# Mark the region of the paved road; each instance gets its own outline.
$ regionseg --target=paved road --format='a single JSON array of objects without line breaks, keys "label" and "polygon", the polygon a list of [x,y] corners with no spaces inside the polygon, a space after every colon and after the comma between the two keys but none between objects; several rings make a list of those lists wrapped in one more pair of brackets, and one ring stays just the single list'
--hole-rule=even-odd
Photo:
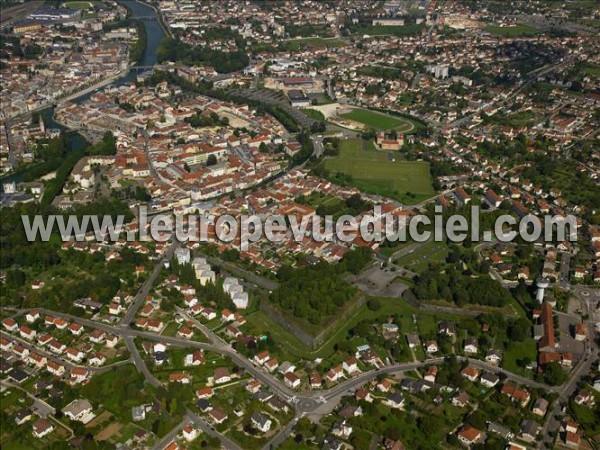
[{"label": "paved road", "polygon": [[[88,370],[103,373],[103,367],[89,367],[84,365],[72,363],[73,362],[53,353],[47,351],[36,346],[28,341],[4,331],[0,330],[0,336],[4,337],[12,341],[17,343],[32,352],[38,353],[46,358],[64,366],[69,370],[75,367],[84,368]],[[123,364],[123,361],[111,365]]]},{"label": "paved road", "polygon": [[275,290],[280,285],[277,281],[258,275],[239,267],[234,264],[216,257],[204,255],[209,263],[213,266],[219,267],[232,274],[250,282],[260,287],[269,291]]},{"label": "paved road", "polygon": [[56,412],[55,408],[50,405],[43,400],[38,398],[23,388],[7,380],[0,380],[0,384],[8,388],[16,389],[23,392],[25,395],[33,400],[32,410],[39,416],[43,418],[47,417],[48,415],[53,416]]},{"label": "paved road", "polygon": [[[372,370],[347,380],[328,390],[319,390],[299,395],[276,378],[237,353],[230,345],[204,325],[191,317],[184,310],[178,309],[178,313],[195,324],[209,339],[210,343],[197,342],[175,337],[163,336],[153,333],[135,330],[128,327],[107,325],[58,312],[40,309],[41,312],[76,321],[86,326],[99,328],[122,337],[131,353],[133,362],[151,384],[160,385],[159,381],[150,372],[135,346],[134,339],[138,337],[143,339],[162,342],[176,346],[200,348],[216,352],[228,357],[237,365],[241,367],[272,390],[276,394],[285,400],[295,405],[297,416],[326,412],[334,407],[340,397],[355,390],[377,376],[383,374],[389,375],[412,370],[443,362],[443,357],[422,361],[389,365],[377,370]],[[584,374],[588,373],[593,361],[597,360],[597,349],[594,343],[593,356],[576,367],[568,383],[562,387],[550,387],[479,360],[459,357],[459,361],[467,361],[474,367],[502,375],[519,384],[533,388],[539,388],[560,394],[554,412],[548,415],[544,428],[544,435],[547,439],[547,431],[556,429],[557,424],[553,417],[559,410],[561,401],[569,397]],[[274,437],[273,443],[278,443],[286,439],[294,425],[288,425]],[[207,424],[197,416],[193,422]],[[226,448],[238,448],[228,444],[225,440]],[[592,320],[586,324],[593,330]],[[215,431],[222,441],[226,438]]]},{"label": "paved road", "polygon": [[292,420],[273,437],[263,448],[263,450],[268,450],[276,448],[284,442],[291,434],[295,426],[299,419],[296,415]]},{"label": "paved road", "polygon": [[129,326],[134,320],[139,309],[144,303],[148,294],[153,286],[156,279],[162,270],[164,262],[171,259],[175,251],[175,249],[180,247],[182,243],[176,242],[172,243],[165,253],[156,263],[152,273],[139,289],[134,300],[130,306],[127,312],[120,322],[120,326]]},{"label": "paved road", "polygon": [[186,417],[205,433],[219,439],[223,447],[228,450],[243,450],[238,445],[222,434],[218,432],[209,424],[203,419],[199,416],[195,414],[188,410],[186,414]]},{"label": "paved road", "polygon": [[312,135],[311,139],[313,143],[313,156],[317,158],[321,157],[323,155],[324,151],[323,140],[323,136],[321,135]]},{"label": "paved road", "polygon": [[152,373],[147,366],[140,354],[139,351],[135,345],[134,338],[130,336],[125,336],[124,339],[125,344],[131,355],[133,363],[139,372],[141,372],[144,376],[146,381],[154,387],[158,387],[162,385],[162,384]]},{"label": "paved road", "polygon": [[[386,366],[378,370],[372,370],[345,381],[328,390],[316,390],[307,394],[299,395],[272,375],[257,366],[245,357],[240,355],[228,344],[198,321],[184,314],[185,318],[193,321],[203,332],[207,332],[207,337],[214,339],[210,344],[176,337],[164,336],[153,333],[118,327],[98,323],[97,327],[114,334],[120,335],[127,341],[136,337],[157,342],[161,342],[180,347],[192,347],[216,352],[231,358],[235,364],[245,369],[252,375],[271,388],[273,392],[287,400],[296,403],[297,409],[301,412],[309,412],[322,402],[321,397],[326,400],[346,391],[354,389],[381,374],[390,374],[412,370],[434,364],[439,364],[443,362],[443,358],[436,358],[418,362],[402,363]],[[523,385],[551,390],[555,389],[482,361],[458,356],[459,361],[468,360],[470,364],[484,370],[502,374],[514,381]],[[93,326],[95,322],[67,314],[43,309],[38,309],[43,313],[51,314],[69,320],[76,321],[88,326]]]},{"label": "paved road", "polygon": [[[554,404],[552,410],[548,412],[540,434],[543,440],[538,444],[538,448],[552,448],[554,439],[549,433],[558,431],[560,426],[560,420],[555,419],[561,413],[562,405],[567,403],[569,398],[573,395],[578,385],[585,376],[589,374],[599,358],[599,347],[596,339],[597,333],[595,326],[596,318],[598,314],[595,310],[594,300],[590,306],[589,298],[596,293],[600,298],[600,290],[595,290],[583,287],[576,287],[572,290],[582,303],[582,309],[590,319],[584,322],[588,331],[588,340],[585,341],[585,355],[570,375],[570,377],[566,384],[561,387],[558,392],[558,397]],[[588,296],[581,293],[588,292]]]},{"label": "paved road", "polygon": [[162,450],[173,441],[177,438],[177,436],[182,429],[187,425],[188,421],[189,420],[185,419],[176,426],[166,435],[155,444],[152,448],[152,450]]},{"label": "paved road", "polygon": [[37,9],[42,6],[44,2],[39,0],[35,0],[18,5],[2,9],[2,15],[0,19],[1,28],[5,28],[9,26],[14,22],[21,19],[25,18],[29,14]]}]

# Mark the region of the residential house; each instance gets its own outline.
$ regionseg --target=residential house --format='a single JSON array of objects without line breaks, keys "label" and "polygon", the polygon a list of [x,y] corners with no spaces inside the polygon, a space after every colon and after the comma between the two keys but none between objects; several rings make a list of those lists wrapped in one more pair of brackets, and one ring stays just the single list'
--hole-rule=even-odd
[{"label": "residential house", "polygon": [[293,373],[285,373],[284,378],[285,384],[289,387],[294,389],[299,387],[301,383],[301,381],[299,377]]},{"label": "residential house", "polygon": [[435,382],[437,375],[438,370],[437,366],[434,365],[429,367],[428,368],[424,375],[423,379],[432,383],[436,383]]},{"label": "residential house", "polygon": [[17,323],[14,319],[10,318],[6,318],[2,320],[2,324],[5,329],[10,332],[14,332],[19,329],[19,327]]},{"label": "residential house", "polygon": [[380,392],[389,392],[390,388],[391,390],[392,383],[386,378],[385,378],[379,382],[376,387]]},{"label": "residential house", "polygon": [[184,438],[187,442],[191,442],[196,439],[196,437],[199,435],[199,431],[195,428],[189,424],[182,429],[182,434]]},{"label": "residential house", "polygon": [[33,425],[33,431],[32,433],[34,437],[40,439],[49,434],[54,430],[54,425],[48,420],[43,418],[39,418]]},{"label": "residential house", "polygon": [[469,446],[481,442],[484,435],[483,432],[475,428],[465,424],[457,434],[458,440],[463,444]]},{"label": "residential house", "polygon": [[501,393],[508,396],[512,401],[518,403],[523,407],[527,405],[530,399],[530,393],[523,389],[521,389],[514,385],[507,383],[502,386]]},{"label": "residential house", "polygon": [[579,390],[574,399],[574,401],[577,405],[581,405],[594,406],[595,402],[595,398],[594,396],[590,391],[582,389],[583,390]]},{"label": "residential house", "polygon": [[498,350],[490,350],[486,353],[485,360],[488,362],[495,365],[499,365],[501,363],[502,359],[502,353]]},{"label": "residential house", "polygon": [[271,373],[272,373],[276,370],[279,365],[278,361],[276,358],[272,358],[265,362],[264,367]]},{"label": "residential house", "polygon": [[434,353],[438,352],[439,348],[436,340],[430,340],[425,342],[425,348],[426,352],[431,354]]},{"label": "residential house", "polygon": [[481,375],[480,380],[481,384],[489,388],[495,387],[498,383],[500,379],[499,376],[493,373],[489,372],[485,372]]},{"label": "residential house", "polygon": [[406,338],[409,348],[413,349],[420,345],[421,343],[420,339],[418,335],[414,333],[406,334]]},{"label": "residential house", "polygon": [[343,368],[341,365],[337,365],[331,369],[330,370],[326,375],[327,380],[331,382],[333,382],[337,381],[341,378],[343,377]]},{"label": "residential house", "polygon": [[267,361],[270,359],[270,355],[268,351],[262,351],[254,356],[254,360],[257,364],[262,365]]},{"label": "residential house", "polygon": [[382,403],[388,406],[393,409],[399,409],[403,407],[404,405],[404,397],[399,393],[391,393]]},{"label": "residential house", "polygon": [[310,375],[309,379],[310,383],[310,387],[313,389],[317,389],[321,388],[322,383],[322,379],[321,377],[318,373],[314,373]]},{"label": "residential house", "polygon": [[94,416],[90,416],[93,408],[91,403],[86,399],[78,399],[74,400],[61,410],[65,416],[74,421],[79,421],[84,422],[88,421]]},{"label": "residential house", "polygon": [[479,345],[477,339],[471,338],[467,338],[464,342],[464,347],[463,349],[464,353],[469,354],[477,354],[479,350]]},{"label": "residential house", "polygon": [[358,361],[354,358],[349,358],[343,362],[342,367],[345,372],[349,374],[353,374],[353,373],[358,371]]},{"label": "residential house", "polygon": [[479,376],[480,371],[473,367],[469,366],[464,368],[461,372],[462,376],[463,376],[469,380],[469,381],[474,382]]},{"label": "residential house", "polygon": [[537,415],[541,417],[545,417],[549,404],[549,402],[543,398],[542,397],[538,397],[534,403],[532,408],[532,412]]},{"label": "residential house", "polygon": [[538,423],[529,419],[525,419],[522,423],[519,435],[519,438],[526,442],[531,443],[535,442],[538,434],[541,428]]},{"label": "residential house", "polygon": [[463,408],[467,406],[469,401],[469,397],[467,393],[464,391],[460,391],[453,396],[451,400],[451,403],[455,406]]},{"label": "residential house", "polygon": [[353,428],[350,424],[346,422],[346,420],[335,422],[332,429],[332,434],[338,437],[345,439],[349,438],[352,433],[353,429]]},{"label": "residential house", "polygon": [[196,390],[196,395],[198,399],[208,399],[212,397],[213,395],[213,390],[211,387],[207,386],[206,387],[200,388]]},{"label": "residential house", "polygon": [[227,413],[219,407],[213,409],[208,413],[216,424],[220,424],[224,422],[228,417]]},{"label": "residential house", "polygon": [[189,384],[191,381],[191,376],[185,373],[172,373],[170,374],[169,375],[169,381],[170,383],[174,383]]},{"label": "residential house", "polygon": [[215,384],[222,384],[231,381],[231,377],[227,368],[223,367],[219,368],[217,368],[214,372],[213,378]]},{"label": "residential house", "polygon": [[271,427],[272,423],[271,419],[266,415],[256,411],[251,415],[251,421],[252,425],[261,431],[261,432],[265,433],[269,431]]},{"label": "residential house", "polygon": [[370,403],[373,402],[373,397],[372,397],[370,392],[363,388],[360,388],[355,391],[355,397],[358,401],[363,400]]},{"label": "residential house", "polygon": [[34,339],[36,335],[36,331],[32,329],[25,325],[22,325],[19,329],[19,333],[20,335],[23,339],[32,340]]}]

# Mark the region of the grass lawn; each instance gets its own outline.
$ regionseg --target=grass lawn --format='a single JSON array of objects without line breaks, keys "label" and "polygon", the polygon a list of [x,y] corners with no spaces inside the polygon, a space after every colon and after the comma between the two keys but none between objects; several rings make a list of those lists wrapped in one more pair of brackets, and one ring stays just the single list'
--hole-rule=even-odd
[{"label": "grass lawn", "polygon": [[419,273],[426,269],[430,263],[435,263],[445,260],[448,254],[448,248],[445,242],[437,242],[433,240],[420,246],[412,252],[397,259],[394,262],[399,265],[416,273]]},{"label": "grass lawn", "polygon": [[174,321],[170,321],[167,325],[163,330],[161,334],[165,336],[175,336],[181,325]]},{"label": "grass lawn", "polygon": [[374,111],[366,109],[353,109],[351,112],[341,115],[341,117],[361,123],[376,130],[395,130],[401,132],[411,132],[414,128],[414,124],[408,119],[397,117]]},{"label": "grass lawn", "polygon": [[[374,407],[375,414],[365,414],[359,417],[352,419],[352,423],[356,425],[355,429],[359,428],[379,435],[384,434],[386,430],[393,429],[399,430],[402,437],[402,442],[406,444],[408,448],[429,448],[427,449],[440,448],[439,444],[444,441],[446,434],[459,424],[462,419],[461,411],[454,411],[449,408],[445,409],[439,409],[432,414],[443,417],[443,426],[440,427],[427,434],[420,431],[417,425],[417,421],[414,417],[415,409],[417,409],[422,417],[433,412],[412,407],[407,411],[394,411],[380,403]],[[413,417],[409,420],[409,414],[413,414]]]},{"label": "grass lawn", "polygon": [[331,104],[332,100],[324,93],[309,93],[307,95],[311,101],[316,100],[316,104],[319,105]]},{"label": "grass lawn", "polygon": [[532,339],[528,339],[522,342],[512,344],[512,346],[505,350],[503,360],[502,367],[511,372],[526,376],[531,376],[531,371],[523,367],[520,362],[523,358],[527,357],[532,361],[536,361],[537,353],[536,342]]},{"label": "grass lawn", "polygon": [[[317,349],[310,349],[296,338],[287,330],[280,326],[261,311],[254,312],[246,316],[247,322],[243,331],[252,334],[261,334],[268,331],[278,345],[278,354],[285,359],[299,358],[312,360],[318,358],[330,358],[335,352],[335,344],[343,340],[347,340],[349,330],[364,320],[383,323],[389,316],[397,315],[400,336],[400,340],[405,340],[404,334],[418,331],[435,333],[437,322],[441,320],[459,320],[456,316],[444,313],[422,311],[411,306],[403,299],[381,298],[381,308],[374,312],[365,305],[360,308],[346,321]],[[417,316],[417,325],[414,324],[413,316]]]},{"label": "grass lawn", "polygon": [[569,410],[573,413],[574,417],[582,426],[585,432],[588,436],[593,437],[595,442],[600,442],[600,423],[597,419],[597,411],[600,406],[598,406],[598,401],[600,401],[600,396],[589,384],[586,388],[596,397],[596,405],[591,407],[584,405],[578,405],[572,400],[569,401]]},{"label": "grass lawn", "polygon": [[508,126],[515,127],[527,126],[527,127],[535,125],[542,121],[543,117],[540,116],[531,111],[524,111],[506,115],[498,115],[492,116],[493,120],[497,123]]},{"label": "grass lawn", "polygon": [[315,109],[308,108],[304,108],[303,110],[302,108],[302,112],[310,118],[311,118],[318,121],[325,121],[325,117],[324,117],[323,113]]},{"label": "grass lawn", "polygon": [[600,78],[600,66],[597,66],[589,65],[584,68],[584,71],[586,74],[596,78]]},{"label": "grass lawn", "polygon": [[397,199],[408,204],[413,204],[436,195],[433,187],[428,163],[419,161],[405,161],[398,158],[392,160],[397,154],[377,151],[371,142],[365,142],[359,139],[348,139],[341,142],[339,155],[323,161],[324,166],[330,173],[334,177],[337,172],[352,176],[352,185],[364,191]]},{"label": "grass lawn", "polygon": [[511,37],[533,35],[539,34],[541,30],[525,25],[517,25],[505,27],[494,25],[488,25],[483,30],[495,36],[506,37]]}]

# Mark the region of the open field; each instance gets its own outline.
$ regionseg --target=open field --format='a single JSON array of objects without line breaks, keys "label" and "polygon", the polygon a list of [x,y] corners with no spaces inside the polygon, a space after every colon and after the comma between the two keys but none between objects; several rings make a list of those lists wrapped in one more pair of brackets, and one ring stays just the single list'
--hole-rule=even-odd
[{"label": "open field", "polygon": [[371,142],[365,142],[359,139],[348,139],[341,142],[339,156],[325,160],[322,164],[334,177],[337,172],[352,176],[351,184],[364,191],[395,198],[406,203],[415,203],[435,195],[433,187],[428,163],[417,161],[405,161],[395,158],[400,155],[375,150]]},{"label": "open field", "polygon": [[310,118],[319,121],[325,121],[325,118],[323,114],[319,111],[315,109],[307,108],[305,108],[301,111],[305,114]]},{"label": "open field", "polygon": [[[396,315],[401,334],[414,332],[435,333],[436,324],[440,320],[458,320],[457,316],[440,312],[434,313],[420,310],[411,306],[403,298],[382,298],[380,310],[372,311],[365,304],[361,307],[347,320],[319,347],[313,350],[302,343],[287,330],[280,326],[261,311],[254,312],[246,316],[248,326],[248,332],[255,334],[270,333],[277,344],[279,356],[286,359],[297,358],[309,359],[322,358],[329,358],[336,352],[335,347],[338,342],[348,339],[348,331],[362,321],[384,321],[392,315]],[[417,317],[417,323],[415,324],[413,315]],[[358,345],[360,342],[350,342]]]},{"label": "open field", "polygon": [[370,110],[357,108],[347,113],[339,115],[343,118],[355,121],[363,124],[370,128],[377,130],[393,130],[404,133],[412,131],[415,125],[410,120],[399,117],[396,117]]},{"label": "open field", "polygon": [[535,361],[537,356],[536,342],[532,339],[529,338],[522,342],[516,343],[507,349],[504,353],[503,368],[514,373],[525,376],[530,376],[531,372],[523,367],[522,362],[526,357],[531,361]]},{"label": "open field", "polygon": [[437,242],[433,240],[419,247],[413,252],[399,258],[394,261],[395,263],[416,273],[419,273],[426,269],[430,263],[437,263],[445,260],[448,253],[448,248],[445,242]]},{"label": "open field", "polygon": [[331,99],[324,93],[308,93],[307,95],[311,101],[316,101],[316,104],[319,105],[329,104],[333,103]]},{"label": "open field", "polygon": [[62,5],[67,8],[84,10],[92,7],[92,3],[87,1],[74,1],[70,2],[66,2]]},{"label": "open field", "polygon": [[495,36],[504,37],[511,37],[520,36],[535,35],[541,32],[535,28],[525,25],[518,25],[503,27],[495,25],[488,25],[483,30]]},{"label": "open field", "polygon": [[600,78],[600,66],[588,65],[584,68],[585,75],[586,74],[596,78]]}]

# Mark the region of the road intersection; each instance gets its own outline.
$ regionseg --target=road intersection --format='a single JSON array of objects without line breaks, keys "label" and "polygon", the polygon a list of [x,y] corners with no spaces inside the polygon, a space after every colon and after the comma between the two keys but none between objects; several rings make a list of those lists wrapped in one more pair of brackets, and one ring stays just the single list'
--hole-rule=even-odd
[{"label": "road intersection", "polygon": [[[151,275],[142,285],[123,318],[118,324],[112,325],[44,308],[37,308],[40,312],[71,321],[77,322],[87,327],[100,329],[121,337],[131,355],[129,359],[120,362],[116,365],[132,363],[142,373],[149,384],[157,387],[163,385],[149,369],[135,344],[136,339],[160,342],[178,347],[197,348],[214,352],[230,358],[232,362],[260,381],[274,393],[293,406],[297,412],[294,419],[275,435],[265,448],[281,443],[290,435],[297,420],[305,416],[315,419],[334,410],[340,397],[352,392],[380,375],[393,375],[445,362],[443,358],[435,358],[421,361],[388,365],[378,369],[369,371],[348,379],[329,389],[315,390],[301,394],[288,387],[278,379],[239,353],[227,342],[203,324],[187,314],[185,310],[177,308],[176,313],[186,320],[190,322],[206,336],[209,342],[202,342],[137,330],[131,327],[136,315],[146,298],[166,261],[170,259],[178,245],[173,243],[162,258],[158,260]],[[598,359],[598,348],[595,340],[587,340],[586,345],[586,356],[573,371],[567,383],[560,387],[551,387],[508,371],[484,361],[459,356],[458,360],[480,369],[495,373],[522,385],[532,388],[539,388],[559,394],[552,413],[549,413],[543,427],[543,440],[538,446],[551,445],[552,436],[550,432],[558,429],[560,425],[555,418],[565,400],[571,396],[584,375],[589,372],[590,367]],[[237,445],[201,418],[188,410],[186,419],[194,423],[209,434],[219,438],[224,448],[239,449]],[[595,305],[597,300],[585,302],[589,319],[585,322],[592,337],[596,320]],[[583,299],[595,298],[596,290],[583,287],[573,287],[574,294]],[[180,424],[159,442],[169,444],[165,439],[175,437],[184,425]],[[111,368],[89,368],[100,373]],[[17,314],[25,314],[27,310],[15,310]],[[55,355],[47,354],[50,358],[57,359]],[[11,339],[21,340],[11,335]],[[67,367],[75,366],[67,362]]]}]

